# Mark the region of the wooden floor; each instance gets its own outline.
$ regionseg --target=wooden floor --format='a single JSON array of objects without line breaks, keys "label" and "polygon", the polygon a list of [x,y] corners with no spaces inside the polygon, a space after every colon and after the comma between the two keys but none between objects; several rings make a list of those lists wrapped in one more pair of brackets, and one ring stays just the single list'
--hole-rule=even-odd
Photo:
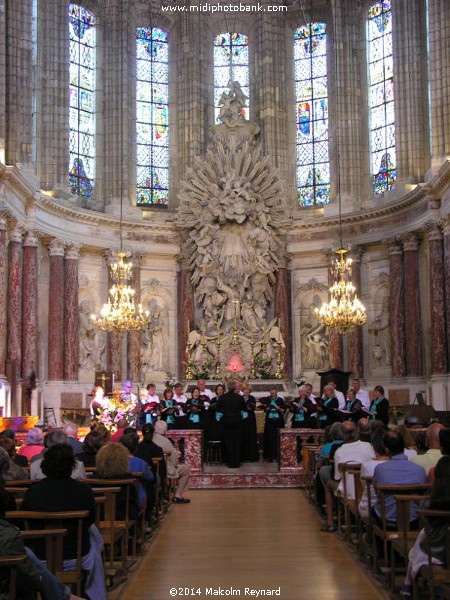
[{"label": "wooden floor", "polygon": [[[332,534],[318,532],[320,523],[317,515],[299,490],[264,489],[260,490],[212,490],[190,491],[191,504],[172,506],[139,570],[130,575],[131,581],[120,597],[127,600],[168,600],[174,597],[206,599],[214,596],[206,593],[208,588],[241,591],[226,597],[256,598],[245,593],[245,587],[256,590],[280,588],[280,595],[270,596],[290,600],[375,600],[388,598],[384,591],[370,580],[351,552]],[[170,595],[170,588],[192,588],[201,594]]]}]

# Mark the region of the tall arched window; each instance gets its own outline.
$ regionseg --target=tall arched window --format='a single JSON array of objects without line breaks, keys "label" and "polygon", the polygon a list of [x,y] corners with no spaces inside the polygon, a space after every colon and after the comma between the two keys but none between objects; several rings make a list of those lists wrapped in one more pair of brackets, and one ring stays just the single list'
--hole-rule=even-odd
[{"label": "tall arched window", "polygon": [[[222,33],[214,38],[214,95],[215,117],[216,122],[220,109],[219,104],[222,94],[228,91],[230,81],[238,81],[244,94],[249,98],[249,56],[248,37],[240,33]],[[247,107],[244,111],[243,115],[247,120],[249,117],[249,103],[247,99]]]},{"label": "tall arched window", "polygon": [[294,65],[296,109],[297,178],[297,196],[299,206],[306,207],[325,204],[330,202],[330,179],[329,146],[327,63],[327,36],[325,23],[310,23],[296,29],[294,33]]},{"label": "tall arched window", "polygon": [[136,104],[137,176],[136,197],[138,206],[167,206],[169,197],[169,143],[168,86],[169,82],[168,37],[164,31],[154,27],[137,28],[136,41]]},{"label": "tall arched window", "polygon": [[69,4],[70,71],[70,97],[69,120],[70,127],[69,148],[69,183],[72,193],[85,199],[92,198],[94,191],[95,169],[95,65],[96,60],[95,51],[95,17],[91,12],[75,4]]},{"label": "tall arched window", "polygon": [[374,4],[369,10],[368,21],[368,63],[369,85],[369,112],[371,171],[373,190],[376,195],[394,188],[396,180],[396,159],[395,136],[393,61],[392,18],[391,0],[383,0]]}]

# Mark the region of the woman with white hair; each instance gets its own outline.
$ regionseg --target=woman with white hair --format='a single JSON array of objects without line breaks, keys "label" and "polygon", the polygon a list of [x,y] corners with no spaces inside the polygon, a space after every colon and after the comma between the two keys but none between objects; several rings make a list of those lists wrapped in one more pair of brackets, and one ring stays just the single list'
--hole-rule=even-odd
[{"label": "woman with white hair", "polygon": [[43,433],[41,429],[35,428],[31,428],[27,433],[26,439],[24,445],[18,450],[18,454],[26,457],[28,459],[29,463],[33,457],[41,454],[44,448],[43,443]]}]

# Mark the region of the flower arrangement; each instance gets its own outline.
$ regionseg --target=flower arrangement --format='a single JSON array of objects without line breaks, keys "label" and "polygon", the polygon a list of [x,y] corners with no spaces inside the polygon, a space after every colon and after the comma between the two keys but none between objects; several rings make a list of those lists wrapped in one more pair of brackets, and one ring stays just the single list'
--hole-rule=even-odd
[{"label": "flower arrangement", "polygon": [[115,432],[117,429],[117,424],[120,419],[124,418],[130,420],[134,415],[136,406],[136,402],[124,399],[122,390],[116,389],[100,414],[99,419],[111,432]]},{"label": "flower arrangement", "polygon": [[166,377],[164,381],[164,384],[166,388],[172,388],[178,383],[178,379],[170,372],[166,370]]},{"label": "flower arrangement", "polygon": [[271,379],[275,378],[275,368],[272,361],[269,357],[261,357],[257,355],[254,361],[255,374],[257,379]]},{"label": "flower arrangement", "polygon": [[293,378],[293,382],[298,388],[306,384],[306,378],[301,374],[300,374]]},{"label": "flower arrangement", "polygon": [[209,379],[211,370],[213,367],[213,360],[211,356],[203,357],[199,360],[190,362],[189,365],[192,371],[193,375],[195,379]]}]

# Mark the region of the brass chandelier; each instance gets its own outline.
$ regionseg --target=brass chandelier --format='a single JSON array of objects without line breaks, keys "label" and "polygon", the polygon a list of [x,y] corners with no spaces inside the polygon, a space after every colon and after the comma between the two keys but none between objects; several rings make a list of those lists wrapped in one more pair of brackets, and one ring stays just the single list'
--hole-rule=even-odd
[{"label": "brass chandelier", "polygon": [[132,274],[132,263],[127,260],[126,255],[122,248],[122,242],[121,247],[117,254],[117,261],[110,264],[110,271],[113,284],[109,291],[108,301],[103,305],[99,316],[91,315],[92,322],[95,327],[103,331],[116,332],[122,334],[131,330],[139,330],[149,324],[149,310],[144,311],[141,304],[136,307],[134,300],[135,291],[129,284]]},{"label": "brass chandelier", "polygon": [[335,283],[330,288],[330,297],[329,301],[323,304],[320,309],[316,307],[316,313],[320,322],[329,328],[336,329],[339,334],[346,334],[352,327],[363,325],[367,320],[365,308],[356,295],[356,289],[351,280],[351,270],[352,260],[343,258],[348,251],[341,243],[340,247],[335,251],[338,256],[334,264],[333,269],[336,279]]},{"label": "brass chandelier", "polygon": [[[335,277],[335,282],[329,289],[330,297],[328,302],[323,303],[321,307],[314,309],[320,323],[344,335],[352,328],[363,325],[367,320],[366,309],[357,297],[356,289],[351,280],[352,262],[351,258],[344,258],[349,249],[344,247],[342,229],[342,214],[340,180],[340,134],[338,126],[336,128],[337,185],[336,190],[339,212],[339,227],[340,243],[338,249],[334,251],[338,256],[332,268],[332,272]],[[334,51],[335,61],[335,74],[338,73],[337,49],[335,47]],[[339,107],[340,92],[337,90],[337,115],[341,114]],[[336,31],[336,23],[334,18],[335,35],[333,39],[337,40]]]}]

